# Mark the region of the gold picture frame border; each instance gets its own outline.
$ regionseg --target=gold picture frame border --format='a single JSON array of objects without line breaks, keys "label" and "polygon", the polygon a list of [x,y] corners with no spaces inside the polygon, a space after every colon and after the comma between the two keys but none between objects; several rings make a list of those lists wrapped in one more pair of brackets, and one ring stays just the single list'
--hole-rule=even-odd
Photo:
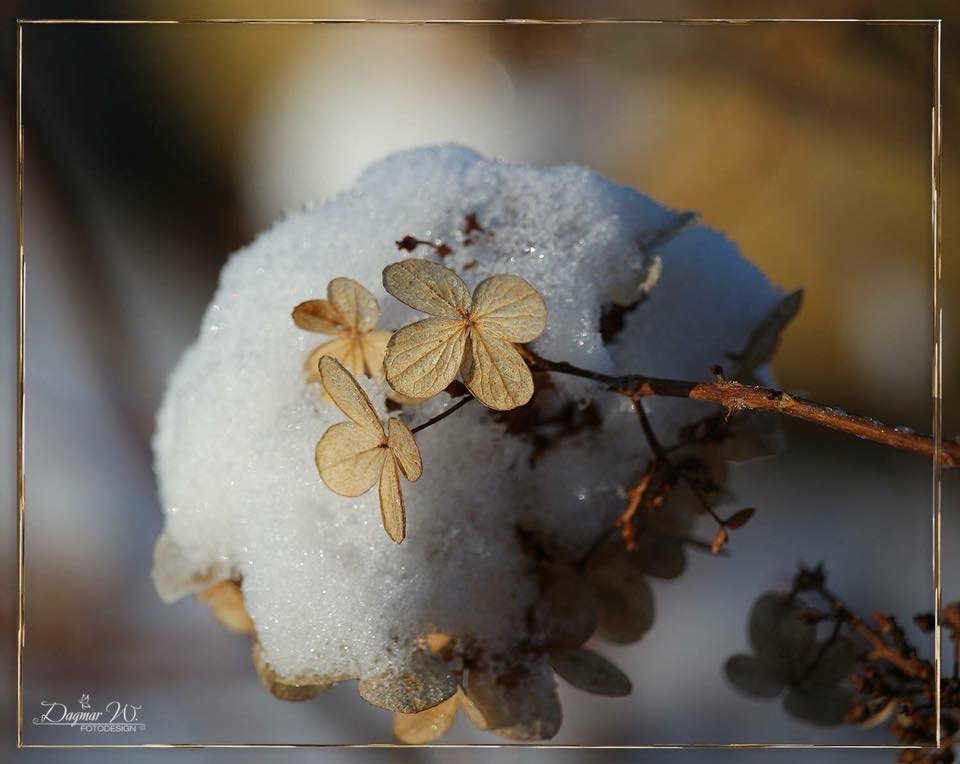
[{"label": "gold picture frame border", "polygon": [[25,477],[24,473],[25,353],[25,264],[23,226],[24,197],[23,193],[24,147],[22,92],[24,26],[42,25],[173,25],[238,24],[261,25],[345,25],[366,24],[423,26],[430,25],[504,26],[509,25],[683,25],[850,24],[928,27],[932,34],[931,193],[931,233],[933,275],[932,425],[934,448],[932,479],[932,548],[933,554],[935,709],[938,748],[941,742],[941,645],[940,622],[941,600],[942,356],[942,206],[941,183],[942,153],[942,19],[772,18],[709,18],[687,19],[589,18],[413,19],[362,18],[207,18],[141,19],[17,18],[16,37],[16,251],[17,263],[16,378],[17,400],[17,595],[16,706],[16,749],[218,749],[256,748],[270,749],[325,748],[391,749],[396,748],[478,749],[519,748],[569,750],[701,750],[712,749],[779,750],[823,749],[830,750],[919,750],[920,746],[795,743],[659,743],[628,745],[590,745],[535,743],[449,744],[350,743],[212,743],[26,744],[23,740],[23,653],[25,645]]}]

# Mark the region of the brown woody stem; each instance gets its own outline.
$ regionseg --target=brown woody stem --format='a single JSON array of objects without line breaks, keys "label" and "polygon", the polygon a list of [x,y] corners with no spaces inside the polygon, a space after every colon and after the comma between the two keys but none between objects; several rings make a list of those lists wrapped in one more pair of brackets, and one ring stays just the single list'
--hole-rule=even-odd
[{"label": "brown woody stem", "polygon": [[694,382],[638,375],[612,376],[580,368],[569,363],[552,361],[538,355],[524,345],[520,349],[532,371],[560,373],[593,380],[616,392],[636,401],[649,396],[684,398],[718,404],[732,414],[741,410],[769,411],[803,420],[878,443],[938,460],[945,467],[954,468],[960,466],[960,440],[943,440],[938,449],[933,437],[902,427],[895,427],[871,418],[848,413],[840,409],[811,401],[771,388],[747,385],[722,378],[711,382]]}]

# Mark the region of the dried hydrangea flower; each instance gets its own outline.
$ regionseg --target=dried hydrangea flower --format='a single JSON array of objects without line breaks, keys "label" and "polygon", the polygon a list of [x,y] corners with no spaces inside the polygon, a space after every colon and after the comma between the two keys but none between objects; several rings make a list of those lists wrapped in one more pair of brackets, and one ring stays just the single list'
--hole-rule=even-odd
[{"label": "dried hydrangea flower", "polygon": [[384,364],[386,378],[391,387],[402,394],[422,398],[437,394],[452,382],[459,371],[466,386],[475,397],[490,409],[507,410],[526,404],[534,393],[530,369],[513,344],[535,340],[546,329],[547,311],[541,295],[524,279],[511,275],[497,275],[480,282],[471,297],[463,280],[453,271],[436,263],[419,259],[407,259],[386,267],[383,272],[383,285],[388,292],[412,308],[428,313],[431,317],[400,329],[388,342]]},{"label": "dried hydrangea flower", "polygon": [[793,598],[773,591],[764,595],[755,603],[750,615],[748,631],[754,653],[734,655],[726,663],[725,672],[731,683],[742,693],[759,698],[773,698],[784,694],[783,707],[791,715],[812,723],[826,726],[840,724],[854,701],[851,692],[839,686],[854,670],[857,654],[853,643],[845,637],[839,637],[827,642],[817,642],[815,625],[802,618],[802,608]]},{"label": "dried hydrangea flower", "polygon": [[324,388],[338,408],[352,421],[335,424],[326,431],[316,446],[316,465],[325,484],[336,493],[346,496],[358,496],[366,492],[379,480],[379,494],[382,520],[385,531],[398,544],[405,538],[405,511],[399,478],[400,473],[413,483],[422,475],[422,462],[419,449],[411,432],[399,419],[389,418],[386,430],[367,396],[347,369],[338,360],[325,355],[318,363]]},{"label": "dried hydrangea flower", "polygon": [[334,338],[313,349],[305,363],[308,382],[320,382],[319,365],[320,357],[329,356],[338,359],[353,375],[364,374],[370,377],[382,376],[384,352],[392,332],[375,330],[381,313],[377,299],[360,284],[352,279],[340,277],[329,281],[326,300],[315,299],[300,303],[293,309],[292,318],[297,326],[307,331],[328,335]]},{"label": "dried hydrangea flower", "polygon": [[[367,511],[329,514],[347,503],[324,487],[308,454],[329,426],[346,419],[335,406],[318,406],[289,372],[290,358],[307,357],[303,331],[288,318],[298,290],[348,274],[371,290],[388,316],[380,274],[398,259],[389,243],[408,230],[427,232],[431,239],[459,242],[464,215],[475,212],[489,233],[444,262],[460,271],[472,260],[477,282],[496,273],[513,273],[535,286],[551,309],[549,325],[535,341],[536,352],[605,373],[653,370],[679,379],[700,375],[714,363],[736,372],[728,353],[757,356],[747,338],[784,296],[721,235],[697,225],[679,234],[661,251],[662,273],[650,297],[624,313],[615,338],[604,337],[600,320],[619,290],[643,292],[648,269],[638,245],[677,225],[678,214],[580,167],[536,168],[489,160],[461,148],[446,146],[397,154],[373,166],[349,193],[285,219],[229,260],[195,343],[170,379],[153,444],[166,528],[156,547],[154,582],[167,603],[240,576],[253,596],[245,603],[255,623],[272,625],[257,636],[276,685],[295,685],[334,675],[363,679],[367,697],[396,705],[377,675],[392,670],[401,681],[424,632],[437,628],[458,636],[445,665],[488,718],[483,722],[495,734],[550,736],[557,727],[556,683],[547,652],[561,644],[536,649],[542,633],[528,617],[540,597],[539,555],[517,539],[518,527],[532,528],[552,559],[579,563],[624,510],[619,488],[629,486],[651,455],[629,405],[585,380],[557,375],[549,380],[557,409],[589,399],[593,423],[570,436],[553,436],[567,425],[550,423],[546,406],[536,431],[516,438],[472,406],[416,439],[437,478],[404,487],[405,500],[416,498],[419,526],[401,546],[388,541],[370,524],[374,493],[353,500]],[[636,637],[653,614],[648,585],[635,593],[617,590],[612,570],[590,568],[590,598],[601,600],[565,633],[574,643],[588,629]],[[670,445],[709,412],[698,405],[658,398],[644,403],[660,439]],[[674,575],[683,560],[677,547],[660,561],[665,532],[649,543],[659,557],[642,568],[649,575]],[[438,395],[418,410],[418,421],[429,420],[450,403]],[[356,378],[380,412],[382,385]],[[626,601],[633,624],[621,624],[607,608]],[[541,433],[552,440],[534,462],[529,458]],[[345,251],[362,253],[343,271]],[[398,319],[410,309],[391,301]],[[537,676],[513,688],[513,677]]]}]

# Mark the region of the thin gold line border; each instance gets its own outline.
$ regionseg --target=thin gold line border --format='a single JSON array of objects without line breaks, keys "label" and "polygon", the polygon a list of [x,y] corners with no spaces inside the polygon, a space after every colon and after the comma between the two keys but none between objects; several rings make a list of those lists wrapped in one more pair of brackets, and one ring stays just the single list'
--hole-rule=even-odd
[{"label": "thin gold line border", "polygon": [[23,226],[24,141],[22,96],[23,52],[23,27],[29,25],[212,25],[227,24],[274,25],[348,25],[357,24],[406,25],[532,25],[676,25],[817,24],[835,23],[883,26],[927,26],[933,29],[933,103],[931,119],[931,207],[933,278],[932,418],[934,442],[932,544],[933,548],[935,709],[937,747],[941,745],[941,654],[940,613],[942,597],[941,564],[942,504],[940,455],[942,448],[942,231],[942,19],[776,18],[708,18],[674,19],[604,18],[582,19],[568,18],[432,19],[332,18],[208,18],[130,19],[18,18],[16,64],[16,181],[17,323],[16,327],[17,363],[17,567],[18,571],[16,675],[17,687],[17,714],[16,745],[18,749],[298,749],[474,749],[637,750],[708,750],[729,749],[752,750],[919,750],[924,746],[794,743],[668,743],[613,745],[540,744],[500,743],[489,744],[309,743],[154,743],[132,744],[26,744],[23,740],[23,653],[25,645],[25,484],[24,461],[25,412],[25,264]]}]

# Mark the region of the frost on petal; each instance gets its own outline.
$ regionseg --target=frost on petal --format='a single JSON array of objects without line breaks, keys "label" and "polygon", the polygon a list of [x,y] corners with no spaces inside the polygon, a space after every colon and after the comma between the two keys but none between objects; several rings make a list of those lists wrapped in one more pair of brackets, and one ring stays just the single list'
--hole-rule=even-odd
[{"label": "frost on petal", "polygon": [[362,698],[373,705],[399,713],[414,714],[436,706],[455,694],[458,686],[457,680],[440,660],[424,652],[415,652],[405,666],[398,670],[390,670],[371,676],[361,678],[358,684],[358,691]]},{"label": "frost on petal", "polygon": [[388,444],[397,462],[401,472],[408,481],[415,482],[421,476],[423,468],[421,454],[414,437],[410,430],[402,421],[391,417],[388,421]]},{"label": "frost on petal", "polygon": [[327,430],[317,444],[315,454],[316,464],[322,480],[332,491],[345,496],[360,496],[373,486],[380,474],[387,454],[381,435],[356,424],[342,422],[333,425]]},{"label": "frost on petal", "polygon": [[528,282],[519,277],[507,274],[494,276],[481,282],[474,292],[471,316],[484,332],[512,342],[530,342],[542,334],[547,323],[547,310],[543,298]]},{"label": "frost on petal", "polygon": [[393,734],[398,741],[408,744],[424,744],[432,742],[442,736],[454,722],[459,707],[460,690],[455,694],[435,707],[414,714],[396,713],[393,722]]},{"label": "frost on petal", "polygon": [[589,693],[614,697],[628,696],[632,690],[632,685],[628,677],[618,668],[605,658],[592,651],[584,649],[558,648],[550,651],[550,663],[555,672],[572,685]]},{"label": "frost on petal", "polygon": [[384,361],[384,370],[388,384],[399,393],[418,398],[426,398],[441,392],[455,378],[464,355],[465,333],[462,322],[458,319],[444,318],[429,318],[405,327],[394,333],[388,344]]},{"label": "frost on petal", "polygon": [[562,720],[562,711],[553,674],[545,660],[541,663],[520,667],[508,675],[498,675],[479,670],[470,670],[466,691],[485,721],[488,728],[501,736],[518,741],[534,741],[552,738],[559,730]]},{"label": "frost on petal", "polygon": [[383,462],[382,470],[380,475],[379,494],[382,522],[385,531],[394,542],[401,543],[405,537],[405,510],[399,478],[399,471],[393,453],[389,452]]},{"label": "frost on petal", "polygon": [[293,309],[292,316],[294,322],[298,327],[307,331],[324,334],[334,334],[340,332],[344,327],[344,319],[337,307],[329,300],[315,300],[303,301]]},{"label": "frost on petal", "polygon": [[387,345],[393,333],[388,331],[370,331],[358,339],[363,357],[364,370],[367,375],[376,378],[383,377],[383,366]]},{"label": "frost on petal", "polygon": [[385,289],[396,298],[413,308],[432,315],[453,318],[462,317],[470,311],[471,298],[463,281],[453,270],[423,259],[407,259],[387,266],[383,272],[383,284]]},{"label": "frost on petal", "polygon": [[320,364],[321,379],[325,390],[340,410],[351,420],[372,433],[376,432],[379,437],[383,432],[382,424],[366,393],[361,389],[354,378],[341,363],[332,357],[321,357]]},{"label": "frost on petal", "polygon": [[533,380],[528,366],[514,346],[509,342],[482,331],[477,326],[469,336],[461,370],[461,374],[464,384],[479,401],[489,408],[497,410],[510,410],[526,404],[533,395]]},{"label": "frost on petal", "polygon": [[335,305],[343,318],[345,325],[361,332],[366,332],[372,330],[379,320],[381,311],[377,300],[370,292],[357,282],[349,278],[338,277],[329,282],[327,290],[329,301]]},{"label": "frost on petal", "polygon": [[230,580],[220,582],[200,592],[196,595],[199,600],[207,605],[218,622],[231,632],[248,636],[252,636],[255,632],[255,626],[245,607],[242,591],[237,581]]},{"label": "frost on petal", "polygon": [[264,687],[275,697],[281,700],[296,702],[312,699],[330,688],[334,681],[341,681],[347,677],[331,678],[328,682],[313,678],[303,681],[281,679],[266,660],[263,650],[259,642],[254,641],[252,649],[252,657],[256,673]]}]

